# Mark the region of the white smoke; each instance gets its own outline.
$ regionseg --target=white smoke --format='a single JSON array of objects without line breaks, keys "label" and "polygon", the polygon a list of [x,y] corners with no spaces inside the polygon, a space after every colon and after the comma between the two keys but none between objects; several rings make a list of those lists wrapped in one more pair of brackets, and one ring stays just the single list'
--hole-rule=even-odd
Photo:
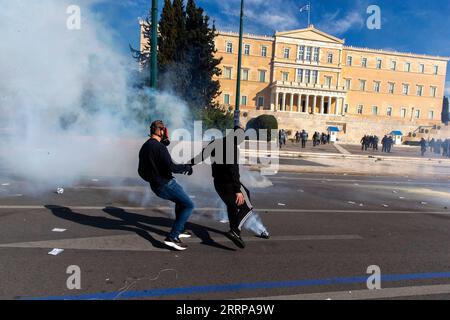
[{"label": "white smoke", "polygon": [[[121,53],[110,29],[103,25],[101,18],[92,12],[91,7],[96,1],[77,1],[81,8],[82,23],[80,30],[69,30],[66,23],[69,16],[66,11],[73,1],[59,0],[22,1],[0,0],[0,37],[2,41],[0,52],[0,159],[10,176],[19,176],[35,182],[34,188],[53,188],[57,185],[65,186],[73,184],[82,176],[136,176],[137,154],[149,131],[143,121],[136,121],[136,113],[142,110],[145,115],[157,115],[165,120],[168,125],[174,127],[185,127],[188,110],[185,104],[168,93],[147,92],[141,95],[132,85],[137,65],[130,55]],[[150,108],[151,99],[158,109]]]},{"label": "white smoke", "polygon": [[[169,93],[148,91],[143,94],[132,86],[138,66],[131,56],[120,52],[112,31],[103,24],[101,17],[91,11],[91,7],[96,1],[88,0],[76,1],[81,8],[81,30],[71,30],[67,29],[67,9],[73,2],[68,0],[0,0],[0,37],[2,41],[0,52],[0,169],[6,168],[8,177],[18,176],[29,181],[26,192],[39,192],[73,185],[84,177],[98,178],[105,177],[137,177],[137,154],[146,137],[148,130],[143,121],[136,121],[136,113],[163,119],[170,128],[191,128],[187,120],[189,113],[186,104]],[[195,166],[193,177],[180,178],[187,184],[212,191],[213,185],[209,166]],[[271,182],[257,173],[241,168],[242,182],[250,188],[271,186]],[[129,200],[140,205],[150,205],[153,197],[149,189],[142,193],[129,193]],[[226,218],[226,207],[219,201],[223,210],[218,220]],[[262,225],[259,218],[257,225]]]}]

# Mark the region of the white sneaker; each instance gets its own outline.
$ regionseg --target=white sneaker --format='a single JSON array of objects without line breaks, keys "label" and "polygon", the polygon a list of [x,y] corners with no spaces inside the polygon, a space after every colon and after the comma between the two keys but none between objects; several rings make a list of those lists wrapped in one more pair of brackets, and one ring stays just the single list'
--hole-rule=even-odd
[{"label": "white sneaker", "polygon": [[169,237],[167,237],[164,241],[164,243],[168,246],[180,251],[186,250],[187,248],[187,246],[178,239],[173,239]]},{"label": "white sneaker", "polygon": [[179,238],[191,238],[192,236],[192,235],[189,231],[185,231],[179,234]]}]

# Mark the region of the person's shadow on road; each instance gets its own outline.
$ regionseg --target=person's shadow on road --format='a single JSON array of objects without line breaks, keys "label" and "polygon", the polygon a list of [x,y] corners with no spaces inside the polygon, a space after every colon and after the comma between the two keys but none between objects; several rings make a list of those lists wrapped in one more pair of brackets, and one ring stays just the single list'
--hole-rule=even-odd
[{"label": "person's shadow on road", "polygon": [[[78,213],[67,207],[51,205],[44,206],[51,211],[56,217],[74,222],[80,224],[108,230],[116,230],[133,232],[151,243],[156,248],[174,250],[150,235],[150,232],[163,236],[167,235],[166,231],[153,226],[167,227],[169,228],[173,225],[173,220],[168,218],[147,216],[128,212],[120,208],[112,207],[105,207],[103,211],[118,219],[113,219],[105,217],[94,216]],[[211,228],[188,222],[186,228],[192,230],[193,233],[201,239],[203,244],[226,250],[235,250],[215,242],[209,235],[209,231],[221,234],[225,234],[224,232]]]}]

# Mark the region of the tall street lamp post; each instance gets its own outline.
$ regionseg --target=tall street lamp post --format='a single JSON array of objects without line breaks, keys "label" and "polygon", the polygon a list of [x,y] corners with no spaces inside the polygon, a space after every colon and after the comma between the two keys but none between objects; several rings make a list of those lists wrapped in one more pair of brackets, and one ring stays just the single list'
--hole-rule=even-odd
[{"label": "tall street lamp post", "polygon": [[239,125],[240,109],[239,111],[240,103],[240,92],[241,70],[242,50],[243,26],[244,4],[244,0],[241,0],[240,22],[239,41],[238,60],[237,75],[236,96],[235,108],[234,117],[234,125],[237,126]]},{"label": "tall street lamp post", "polygon": [[157,45],[158,15],[158,0],[152,0],[152,24],[151,53],[151,66],[150,70],[151,74],[150,82],[151,88],[156,89],[157,87]]}]

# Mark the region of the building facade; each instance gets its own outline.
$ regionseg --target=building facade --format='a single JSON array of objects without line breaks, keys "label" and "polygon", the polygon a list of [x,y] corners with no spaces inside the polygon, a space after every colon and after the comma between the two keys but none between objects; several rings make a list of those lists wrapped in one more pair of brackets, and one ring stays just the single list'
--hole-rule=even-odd
[{"label": "building facade", "polygon": [[[433,56],[345,46],[344,41],[321,31],[312,26],[304,29],[275,33],[274,37],[244,35],[241,82],[241,116],[243,125],[254,117],[261,114],[273,114],[277,119],[280,127],[294,132],[302,129],[325,132],[329,126],[336,126],[340,129],[339,140],[351,142],[357,141],[365,134],[385,135],[395,130],[404,132],[405,136],[416,137],[419,132],[438,135],[442,125],[440,121],[444,94],[448,58]],[[234,110],[236,85],[239,36],[235,33],[219,32],[216,40],[217,56],[223,58],[220,67],[223,73],[219,78],[221,86],[221,94],[218,98],[219,104]]]}]

